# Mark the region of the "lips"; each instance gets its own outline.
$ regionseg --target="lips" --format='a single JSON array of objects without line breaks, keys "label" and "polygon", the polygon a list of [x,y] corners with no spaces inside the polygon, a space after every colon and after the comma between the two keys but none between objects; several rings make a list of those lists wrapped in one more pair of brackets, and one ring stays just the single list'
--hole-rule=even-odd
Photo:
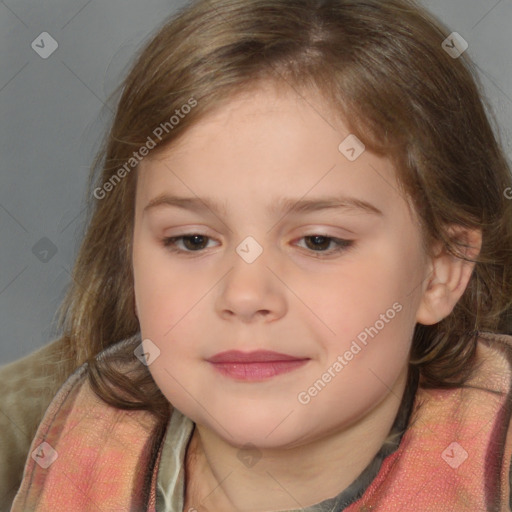
[{"label": "lips", "polygon": [[259,350],[250,352],[232,351],[223,352],[215,355],[208,360],[215,370],[224,376],[239,381],[263,381],[297,369],[305,365],[310,359],[269,351]]},{"label": "lips", "polygon": [[232,363],[257,363],[283,361],[296,361],[308,359],[275,352],[261,350],[249,352],[242,352],[233,350],[219,353],[208,359],[209,362],[214,363],[223,363],[227,364]]}]

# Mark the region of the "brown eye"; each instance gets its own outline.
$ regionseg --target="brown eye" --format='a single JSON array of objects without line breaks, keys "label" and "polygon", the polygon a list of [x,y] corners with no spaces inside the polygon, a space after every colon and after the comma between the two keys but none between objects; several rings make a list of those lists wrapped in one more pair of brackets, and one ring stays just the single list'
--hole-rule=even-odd
[{"label": "brown eye", "polygon": [[301,238],[300,240],[304,240],[305,247],[301,245],[303,247],[314,253],[317,253],[317,257],[327,256],[346,251],[350,249],[354,244],[354,240],[345,240],[327,236],[325,235],[310,235]]},{"label": "brown eye", "polygon": [[311,249],[317,251],[323,251],[328,249],[331,243],[332,239],[328,237],[315,235],[313,236],[309,236],[305,237],[306,245]]},{"label": "brown eye", "polygon": [[200,235],[192,235],[190,236],[183,236],[183,243],[186,248],[193,251],[203,249],[207,246],[207,237]]},{"label": "brown eye", "polygon": [[205,235],[195,234],[186,235],[166,238],[162,240],[162,244],[171,251],[184,253],[191,252],[198,252],[206,248],[211,239]]}]

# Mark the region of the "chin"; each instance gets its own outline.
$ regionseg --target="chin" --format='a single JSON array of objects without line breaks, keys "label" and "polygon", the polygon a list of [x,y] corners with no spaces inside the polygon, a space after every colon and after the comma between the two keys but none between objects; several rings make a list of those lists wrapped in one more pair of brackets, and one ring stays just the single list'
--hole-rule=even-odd
[{"label": "chin", "polygon": [[298,440],[304,436],[304,422],[297,422],[291,410],[284,413],[274,414],[266,413],[253,409],[249,414],[242,410],[237,414],[225,414],[219,424],[207,417],[205,422],[199,421],[209,429],[213,431],[227,443],[242,449],[247,445],[253,445],[263,449],[282,448],[299,444]]}]

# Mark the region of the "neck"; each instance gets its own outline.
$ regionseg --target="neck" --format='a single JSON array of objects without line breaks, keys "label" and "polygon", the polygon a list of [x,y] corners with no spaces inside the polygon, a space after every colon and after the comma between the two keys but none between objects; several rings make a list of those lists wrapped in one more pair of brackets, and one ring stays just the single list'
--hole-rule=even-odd
[{"label": "neck", "polygon": [[379,451],[390,432],[400,407],[407,380],[407,368],[382,401],[363,417],[344,429],[329,432],[313,441],[285,449],[257,449],[258,461],[245,466],[239,458],[240,448],[229,444],[214,432],[197,423],[188,448],[186,458],[186,477],[185,510],[239,512],[258,512],[274,510],[292,510],[310,506],[337,495],[354,482]]}]

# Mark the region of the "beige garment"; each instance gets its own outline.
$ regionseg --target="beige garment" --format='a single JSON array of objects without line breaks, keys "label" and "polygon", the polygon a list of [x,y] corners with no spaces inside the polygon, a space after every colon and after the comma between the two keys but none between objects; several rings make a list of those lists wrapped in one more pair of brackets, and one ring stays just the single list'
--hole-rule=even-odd
[{"label": "beige garment", "polygon": [[24,357],[15,361],[0,367],[0,512],[6,512],[10,510],[13,499],[21,483],[25,463],[32,440],[35,435],[38,426],[50,402],[68,376],[60,371],[62,360],[62,340],[57,339]]}]

